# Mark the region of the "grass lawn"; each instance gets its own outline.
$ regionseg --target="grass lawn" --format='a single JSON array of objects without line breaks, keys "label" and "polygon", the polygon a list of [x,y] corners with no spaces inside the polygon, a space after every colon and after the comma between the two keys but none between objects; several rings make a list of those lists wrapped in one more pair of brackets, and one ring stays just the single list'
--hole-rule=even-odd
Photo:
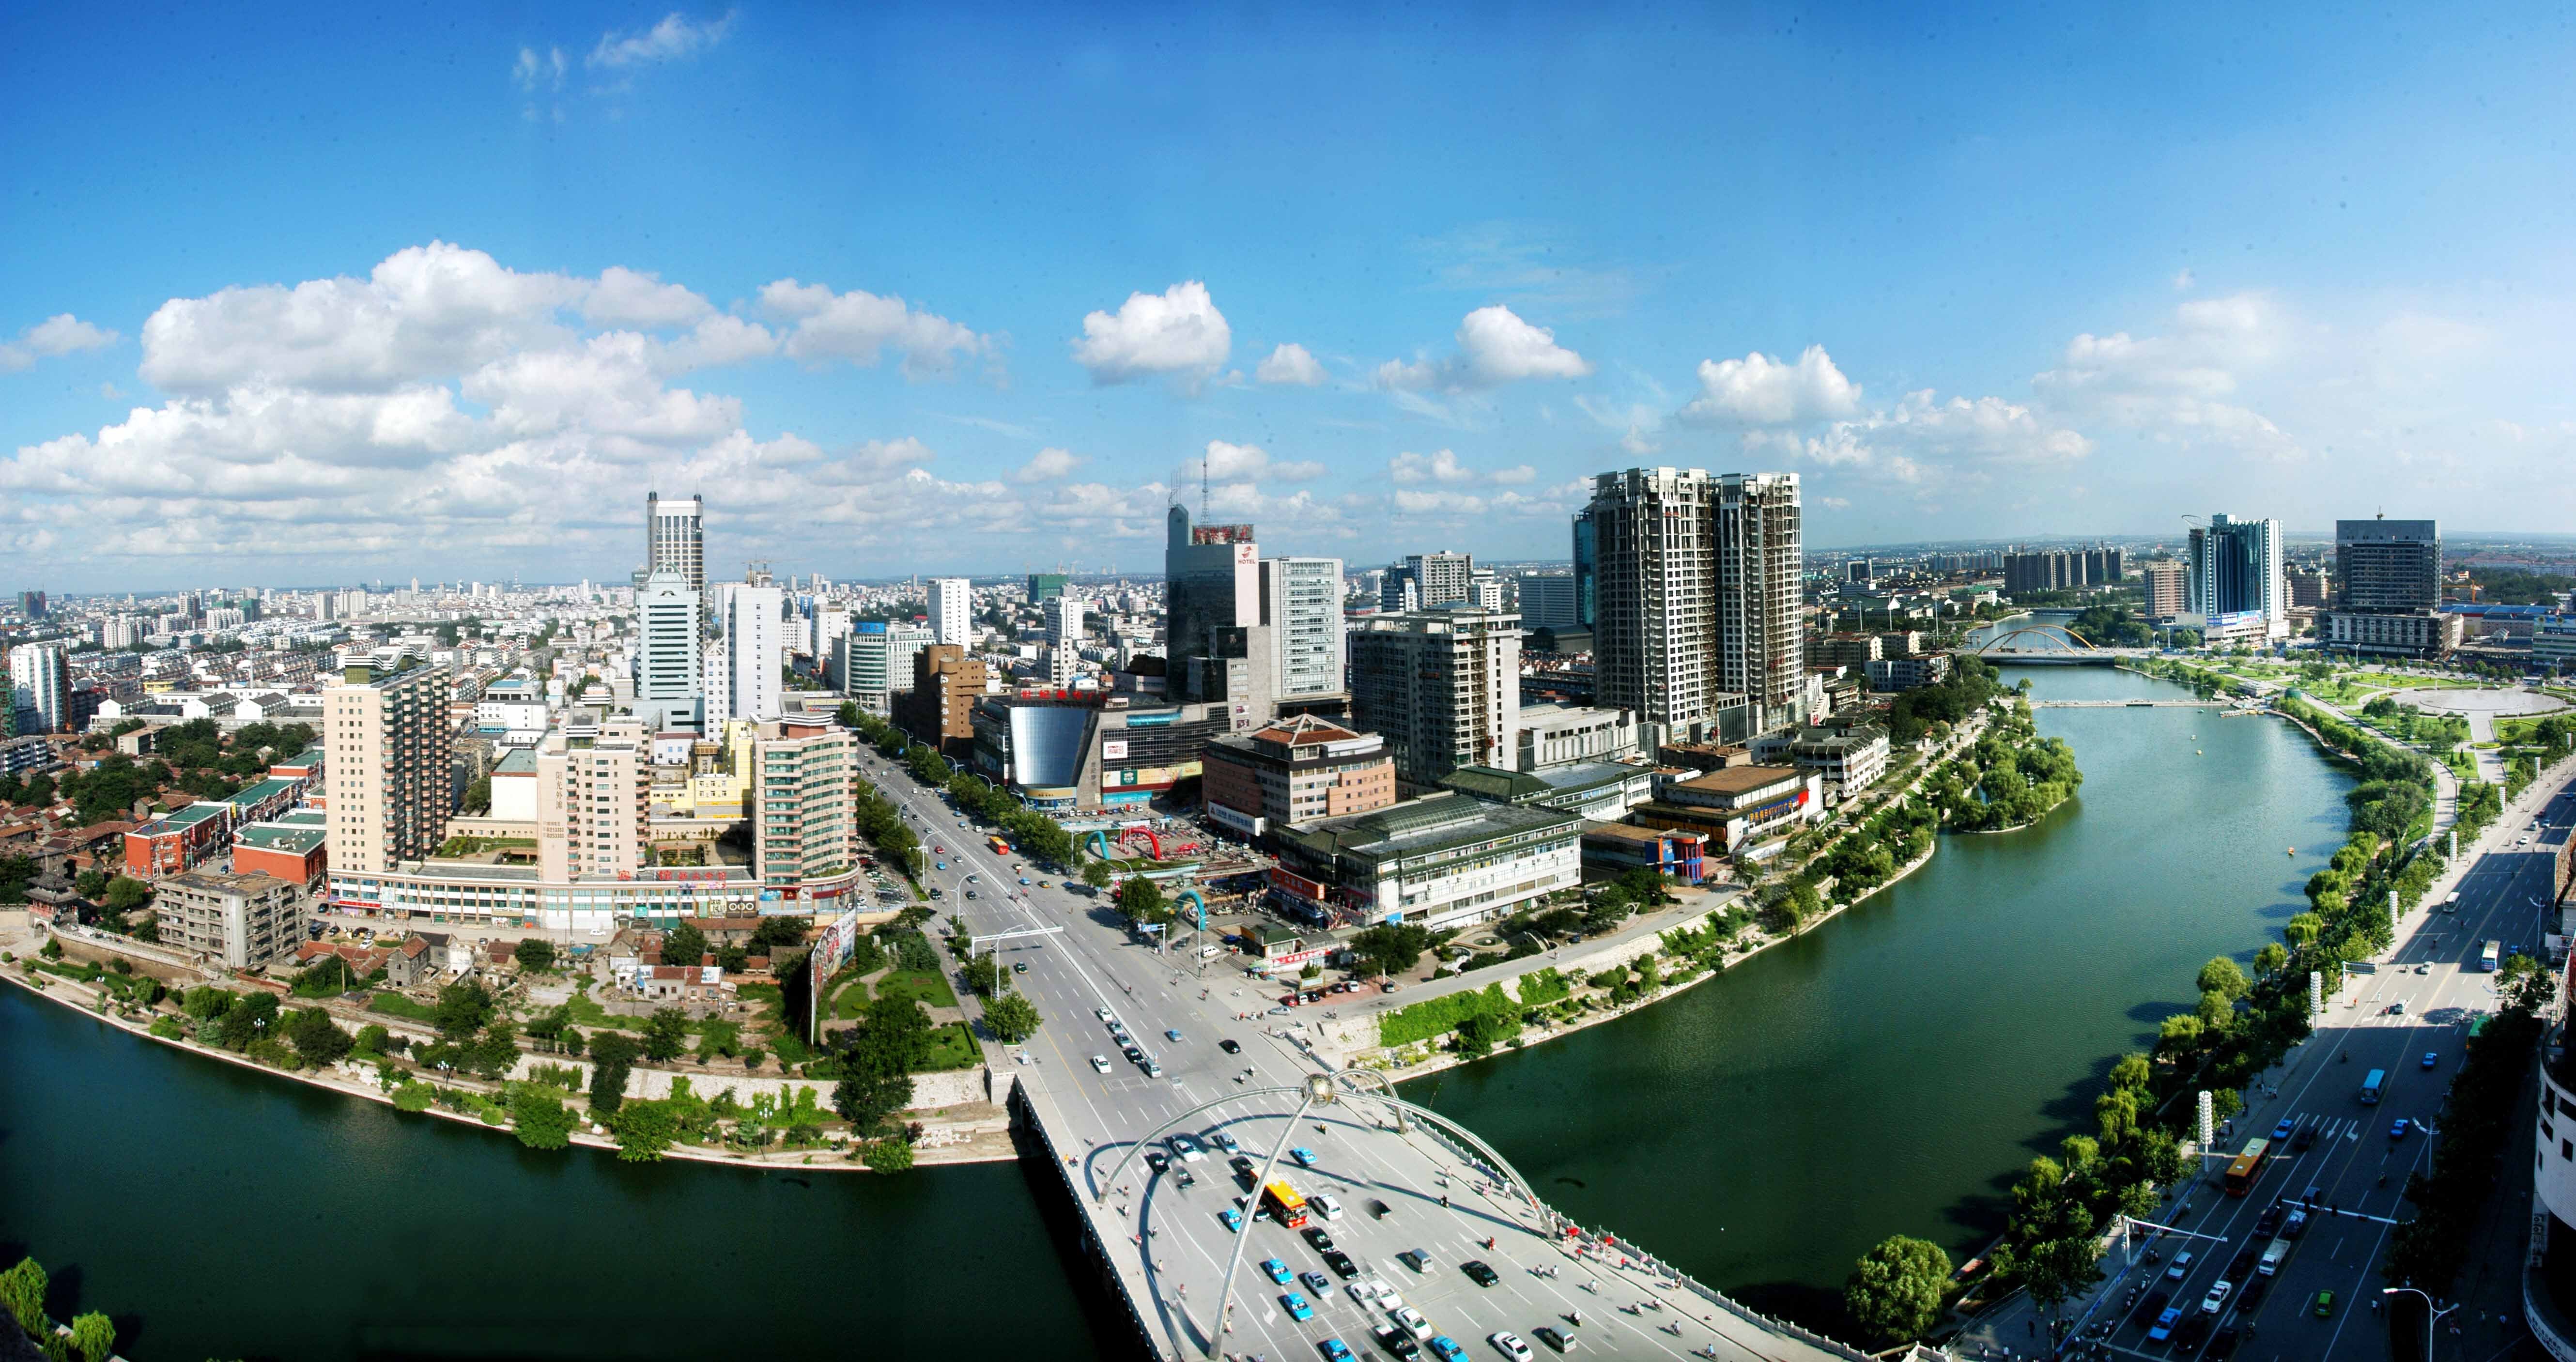
[{"label": "grass lawn", "polygon": [[918,1071],[933,1072],[971,1068],[981,1062],[981,1052],[966,1024],[961,1022],[941,1026],[930,1031],[928,1052]]},{"label": "grass lawn", "polygon": [[897,969],[885,974],[874,990],[879,997],[908,997],[932,1007],[956,1007],[957,1000],[951,988],[937,972]]},{"label": "grass lawn", "polygon": [[830,1009],[831,1016],[841,1020],[853,1020],[862,1016],[870,1000],[870,989],[864,979],[853,977],[833,996]]},{"label": "grass lawn", "polygon": [[611,1014],[587,994],[573,996],[568,1002],[570,1020],[579,1025],[590,1028],[611,1028],[640,1032],[644,1026],[645,1019]]},{"label": "grass lawn", "polygon": [[377,992],[370,1000],[367,1010],[433,1024],[436,1016],[433,1008],[419,1003],[401,994],[392,992]]}]

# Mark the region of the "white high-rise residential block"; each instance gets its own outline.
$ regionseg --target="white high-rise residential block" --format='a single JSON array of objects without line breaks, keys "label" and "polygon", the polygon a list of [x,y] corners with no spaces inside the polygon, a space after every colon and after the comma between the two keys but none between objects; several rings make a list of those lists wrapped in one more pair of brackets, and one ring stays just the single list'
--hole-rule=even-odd
[{"label": "white high-rise residential block", "polygon": [[712,728],[719,719],[774,720],[783,712],[784,604],[782,588],[728,583],[718,588],[718,625],[724,657],[725,685],[722,713],[717,712],[718,697],[711,687],[707,697],[707,723]]},{"label": "white high-rise residential block", "polygon": [[322,745],[325,751],[329,867],[336,898],[373,903],[372,883],[351,878],[387,873],[403,861],[420,859],[441,843],[452,806],[453,730],[447,716],[449,669],[422,664],[395,648],[348,667],[340,683],[324,688]]},{"label": "white high-rise residential block", "polygon": [[1798,477],[1794,474],[1711,474],[1699,469],[1643,468],[1597,475],[1592,502],[1578,519],[1578,602],[1586,584],[1591,591],[1599,705],[1630,710],[1674,736],[1708,737],[1721,709],[1740,701],[1752,733],[1796,723],[1805,686],[1800,613],[1803,598]]},{"label": "white high-rise residential block", "polygon": [[1068,594],[1050,598],[1044,605],[1049,648],[1049,670],[1051,684],[1058,686],[1068,685],[1078,673],[1079,649],[1084,633],[1088,604],[1079,598]]},{"label": "white high-rise residential block", "polygon": [[1462,766],[1481,765],[1510,769],[1518,759],[1520,632],[1513,614],[1454,604],[1447,608],[1365,618],[1356,622],[1350,636],[1353,718],[1357,728],[1382,735],[1394,760],[1400,789],[1407,797],[1435,790],[1441,778]]},{"label": "white high-rise residential block", "polygon": [[971,646],[973,637],[972,594],[970,582],[965,578],[937,578],[930,583],[928,594],[930,624],[937,643]]},{"label": "white high-rise residential block", "polygon": [[1277,698],[1285,703],[1345,693],[1346,635],[1341,604],[1343,564],[1339,558],[1280,557],[1261,559],[1262,619],[1276,630],[1280,669]]},{"label": "white high-rise residential block", "polygon": [[47,733],[62,732],[69,714],[70,690],[67,650],[58,642],[21,644],[9,650],[8,659],[11,701],[15,708],[34,711],[37,726],[34,731]]}]

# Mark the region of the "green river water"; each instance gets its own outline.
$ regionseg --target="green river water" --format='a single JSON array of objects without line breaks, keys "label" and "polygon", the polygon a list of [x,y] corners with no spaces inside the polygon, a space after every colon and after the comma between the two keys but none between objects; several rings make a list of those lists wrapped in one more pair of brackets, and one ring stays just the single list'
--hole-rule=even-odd
[{"label": "green river water", "polygon": [[[2247,958],[2299,904],[2299,887],[2341,837],[2344,782],[2286,725],[2198,710],[2042,710],[2042,731],[2069,739],[2088,778],[2080,795],[2034,830],[1946,839],[1930,866],[1863,906],[1678,997],[1606,1025],[1409,1087],[1490,1139],[1557,1204],[1764,1308],[1831,1324],[1840,1280],[1867,1245],[1900,1230],[1971,1252],[1993,1231],[2011,1174],[2082,1119],[2109,1060],[2192,1000],[2192,973],[2213,953]],[[57,1271],[56,1315],[96,1306],[117,1315],[129,1358],[571,1357],[1123,1355],[1129,1348],[1033,1178],[1009,1164],[920,1170],[906,1177],[761,1175],[681,1164],[633,1167],[591,1152],[526,1152],[505,1136],[414,1117],[154,1047],[12,989],[0,989],[0,1253],[34,1252]],[[2179,690],[2108,669],[2029,669],[2041,697],[2180,696]]]}]

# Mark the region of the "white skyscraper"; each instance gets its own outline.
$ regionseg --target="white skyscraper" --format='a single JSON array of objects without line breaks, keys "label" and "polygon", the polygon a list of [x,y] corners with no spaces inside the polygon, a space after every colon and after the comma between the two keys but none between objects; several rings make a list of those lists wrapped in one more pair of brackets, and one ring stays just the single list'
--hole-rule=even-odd
[{"label": "white skyscraper", "polygon": [[718,627],[724,658],[724,693],[720,698],[711,686],[707,698],[707,723],[711,729],[720,719],[773,720],[783,712],[784,604],[782,588],[728,583],[717,588]]},{"label": "white skyscraper", "polygon": [[973,632],[971,587],[967,578],[937,578],[930,583],[928,597],[930,624],[937,643],[971,646]]},{"label": "white skyscraper", "polygon": [[1260,559],[1263,621],[1276,629],[1280,674],[1275,695],[1285,704],[1345,693],[1346,634],[1341,604],[1343,562],[1339,558],[1279,557]]},{"label": "white skyscraper", "polygon": [[652,574],[637,594],[639,620],[634,692],[639,712],[651,708],[659,713],[654,723],[694,722],[702,687],[700,643],[700,598],[679,572],[666,570]]},{"label": "white skyscraper", "polygon": [[10,682],[15,707],[36,713],[36,732],[54,733],[63,730],[69,712],[70,690],[66,648],[58,642],[28,643],[10,649],[8,657]]},{"label": "white skyscraper", "polygon": [[1067,594],[1047,600],[1044,609],[1048,634],[1050,678],[1054,686],[1068,685],[1078,672],[1079,646],[1084,634],[1087,602]]},{"label": "white skyscraper", "polygon": [[648,553],[645,562],[646,573],[669,571],[681,575],[691,591],[704,595],[706,590],[703,526],[703,498],[695,496],[663,502],[656,492],[647,492]]}]

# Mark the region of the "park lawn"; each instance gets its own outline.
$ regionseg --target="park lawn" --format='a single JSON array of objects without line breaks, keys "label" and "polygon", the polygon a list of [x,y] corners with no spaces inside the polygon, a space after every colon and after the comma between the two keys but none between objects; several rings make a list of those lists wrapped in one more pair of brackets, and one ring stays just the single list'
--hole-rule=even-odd
[{"label": "park lawn", "polygon": [[833,997],[830,1010],[832,1016],[841,1020],[854,1020],[862,1016],[870,1000],[870,988],[863,978],[852,977]]},{"label": "park lawn", "polygon": [[929,1007],[956,1007],[957,999],[947,982],[937,972],[897,969],[883,976],[874,989],[878,997],[909,997]]},{"label": "park lawn", "polygon": [[426,1023],[435,1024],[436,1014],[434,1009],[395,992],[378,992],[373,995],[368,1004],[368,1010]]},{"label": "park lawn", "polygon": [[933,1072],[973,1068],[982,1061],[981,1051],[966,1024],[961,1022],[940,1026],[930,1031],[927,1052],[917,1071]]}]

